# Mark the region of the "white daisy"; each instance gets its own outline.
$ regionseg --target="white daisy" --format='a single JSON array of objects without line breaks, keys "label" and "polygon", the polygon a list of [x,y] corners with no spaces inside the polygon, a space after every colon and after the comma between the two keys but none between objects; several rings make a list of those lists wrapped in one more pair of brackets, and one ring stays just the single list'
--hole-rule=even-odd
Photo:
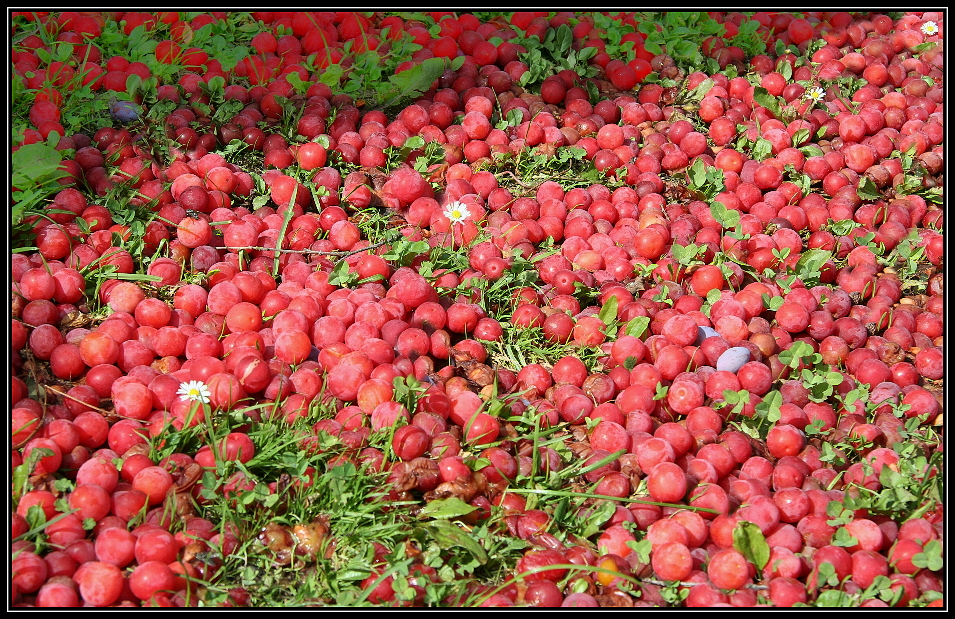
[{"label": "white daisy", "polygon": [[465,204],[456,201],[448,204],[444,210],[444,215],[449,219],[452,224],[457,223],[462,223],[466,221],[470,215],[468,208]]},{"label": "white daisy", "polygon": [[805,97],[813,102],[817,102],[821,101],[824,97],[826,91],[821,87],[817,87],[809,88],[805,93]]},{"label": "white daisy", "polygon": [[191,401],[197,401],[204,404],[209,403],[211,394],[208,387],[202,381],[189,381],[191,382],[181,384],[176,394],[183,399]]},{"label": "white daisy", "polygon": [[937,34],[939,31],[938,25],[933,21],[928,21],[921,26],[921,32],[927,36],[931,36]]}]

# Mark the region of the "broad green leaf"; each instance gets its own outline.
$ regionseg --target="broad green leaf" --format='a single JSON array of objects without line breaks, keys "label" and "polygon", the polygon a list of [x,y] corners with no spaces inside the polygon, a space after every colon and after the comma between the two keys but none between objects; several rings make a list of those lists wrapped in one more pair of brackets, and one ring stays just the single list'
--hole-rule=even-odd
[{"label": "broad green leaf", "polygon": [[409,149],[416,149],[421,148],[425,146],[425,140],[420,136],[416,135],[414,136],[410,136],[406,141],[403,147]]},{"label": "broad green leaf", "polygon": [[777,67],[777,71],[782,75],[787,82],[791,79],[792,75],[792,67],[788,61],[784,60],[780,60]]},{"label": "broad green leaf", "polygon": [[751,522],[745,521],[740,521],[733,530],[733,547],[740,552],[761,571],[769,561],[770,554],[770,550],[765,538],[757,525]]},{"label": "broad green leaf", "polygon": [[[827,589],[820,593],[815,602],[815,606],[820,607],[850,607],[855,605],[849,596],[841,590],[831,589]],[[826,565],[831,565],[827,563]]]},{"label": "broad green leaf", "polygon": [[687,266],[691,261],[695,259],[699,251],[700,247],[694,244],[692,244],[685,246],[675,243],[671,247],[671,253],[674,259],[679,263]]},{"label": "broad green leaf", "polygon": [[857,195],[865,201],[871,201],[878,200],[880,196],[878,189],[872,180],[868,176],[863,176],[860,180],[860,182],[857,188]]},{"label": "broad green leaf", "polygon": [[363,580],[371,575],[371,571],[367,569],[350,566],[336,572],[335,577],[337,581],[352,581]]},{"label": "broad green leaf", "polygon": [[597,317],[606,325],[609,326],[616,321],[618,308],[618,301],[616,296],[611,296],[602,307]]},{"label": "broad green leaf", "polygon": [[759,138],[753,147],[752,151],[754,159],[761,161],[765,160],[772,155],[772,143],[768,140],[764,138]]},{"label": "broad green leaf", "polygon": [[668,391],[669,387],[662,384],[663,383],[657,383],[655,394],[653,398],[656,401],[661,400],[667,396]]},{"label": "broad green leaf", "polygon": [[858,544],[859,543],[858,539],[851,535],[845,527],[840,527],[833,536],[831,541],[831,545],[849,548]]},{"label": "broad green leaf", "polygon": [[930,540],[924,547],[922,552],[918,553],[912,557],[912,563],[917,567],[925,568],[934,571],[938,571],[942,569],[944,565],[942,554],[941,543],[937,540]]},{"label": "broad green leaf", "polygon": [[601,501],[587,517],[586,525],[582,533],[582,537],[587,538],[595,534],[601,530],[606,522],[614,515],[616,507],[612,501]]},{"label": "broad green leaf", "polygon": [[792,137],[792,141],[794,146],[798,146],[808,141],[810,137],[810,131],[804,128],[798,130],[794,133]]},{"label": "broad green leaf", "polygon": [[33,473],[38,462],[43,458],[53,455],[53,450],[46,448],[37,448],[32,450],[27,459],[14,469],[13,476],[13,486],[12,495],[14,499],[18,499],[23,493],[27,491],[29,484],[29,478]]},{"label": "broad green leaf", "polygon": [[442,518],[427,526],[427,530],[442,548],[446,549],[452,547],[460,547],[470,552],[477,561],[482,565],[486,564],[488,560],[488,556],[486,552],[479,543],[470,534],[448,520]]},{"label": "broad green leaf", "polygon": [[58,174],[58,168],[62,161],[61,153],[51,146],[43,142],[24,145],[11,155],[13,171],[11,181],[13,186],[24,190],[34,183],[41,183],[47,180],[54,180],[66,174]]},{"label": "broad green leaf", "polygon": [[762,293],[761,297],[766,308],[772,311],[777,311],[786,300],[781,296],[771,297],[766,293]]},{"label": "broad green leaf", "polygon": [[795,269],[795,274],[803,280],[812,280],[819,276],[820,270],[832,256],[832,251],[814,248],[808,250],[802,254],[797,262]]},{"label": "broad green leaf", "polygon": [[721,202],[717,201],[712,204],[710,208],[713,218],[725,228],[733,229],[737,227],[740,221],[741,213],[733,209],[729,209]]},{"label": "broad green leaf", "polygon": [[598,53],[598,49],[593,47],[585,47],[578,52],[577,57],[578,62],[584,63],[588,61],[592,58]]},{"label": "broad green leaf", "polygon": [[571,47],[573,40],[573,34],[571,29],[567,24],[562,24],[556,31],[555,37],[556,47],[553,51],[561,55],[565,54]]},{"label": "broad green leaf", "polygon": [[779,110],[779,103],[776,97],[772,95],[764,88],[760,86],[754,88],[753,100],[759,105],[765,108],[773,114],[773,116],[778,116]]},{"label": "broad green leaf", "polygon": [[700,187],[706,182],[706,176],[705,165],[701,159],[697,159],[687,172],[692,187]]},{"label": "broad green leaf", "polygon": [[341,83],[341,79],[344,73],[344,71],[341,65],[336,64],[334,65],[330,65],[320,72],[319,77],[319,81],[331,87],[337,87]]},{"label": "broad green leaf", "polygon": [[719,300],[722,296],[721,290],[717,289],[711,289],[706,296],[706,303],[711,305],[715,303]]},{"label": "broad green leaf", "polygon": [[652,541],[648,539],[644,539],[639,541],[629,541],[625,544],[637,553],[638,552],[639,560],[644,563],[649,563],[652,550]]},{"label": "broad green leaf", "polygon": [[431,501],[425,507],[420,510],[419,514],[423,516],[438,519],[451,519],[466,515],[476,510],[477,508],[468,504],[457,497],[450,497],[452,498]]},{"label": "broad green leaf", "polygon": [[694,97],[698,97],[701,98],[707,94],[711,89],[715,83],[713,79],[708,77],[701,82],[694,90]]},{"label": "broad green leaf", "polygon": [[637,316],[630,320],[627,324],[624,330],[624,334],[635,337],[640,337],[646,332],[650,322],[649,316]]},{"label": "broad green leaf", "polygon": [[765,395],[762,401],[755,406],[757,412],[764,414],[768,421],[774,422],[780,420],[780,408],[783,403],[783,398],[781,394],[778,390],[772,390]]}]

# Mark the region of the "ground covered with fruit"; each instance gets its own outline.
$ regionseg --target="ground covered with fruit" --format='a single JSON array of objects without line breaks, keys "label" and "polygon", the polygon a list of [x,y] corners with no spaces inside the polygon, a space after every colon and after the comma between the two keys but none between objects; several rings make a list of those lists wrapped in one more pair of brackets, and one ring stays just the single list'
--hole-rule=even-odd
[{"label": "ground covered with fruit", "polygon": [[210,606],[944,607],[943,354],[944,13],[360,13],[14,12],[10,19],[12,100],[11,288],[11,607]]}]

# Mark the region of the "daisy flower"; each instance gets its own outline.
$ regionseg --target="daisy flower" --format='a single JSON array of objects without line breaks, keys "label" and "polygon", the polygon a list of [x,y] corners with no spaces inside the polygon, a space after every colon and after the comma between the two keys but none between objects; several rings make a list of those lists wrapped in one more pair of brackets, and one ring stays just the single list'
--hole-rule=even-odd
[{"label": "daisy flower", "polygon": [[927,36],[931,36],[936,34],[940,31],[937,25],[934,21],[928,21],[921,26],[921,32]]},{"label": "daisy flower", "polygon": [[181,384],[177,392],[180,397],[185,400],[202,402],[204,404],[209,403],[211,394],[208,387],[202,381],[189,381],[191,382]]},{"label": "daisy flower", "polygon": [[825,90],[822,88],[817,86],[807,90],[805,94],[806,98],[814,102],[821,102],[825,95]]},{"label": "daisy flower", "polygon": [[464,203],[454,201],[448,204],[444,210],[444,215],[449,219],[452,224],[465,222],[470,215],[468,208]]}]

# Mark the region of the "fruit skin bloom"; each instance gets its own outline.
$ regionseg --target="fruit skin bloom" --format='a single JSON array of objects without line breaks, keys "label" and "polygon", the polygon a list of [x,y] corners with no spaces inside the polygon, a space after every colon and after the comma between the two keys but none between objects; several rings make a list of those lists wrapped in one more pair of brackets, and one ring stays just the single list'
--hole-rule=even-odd
[{"label": "fruit skin bloom", "polygon": [[928,21],[921,26],[921,32],[926,35],[929,36],[937,34],[939,31],[937,24],[933,21]]},{"label": "fruit skin bloom", "polygon": [[183,399],[191,401],[197,401],[205,404],[210,402],[210,392],[207,386],[202,381],[191,381],[181,385],[176,393]]},{"label": "fruit skin bloom", "polygon": [[465,204],[458,202],[451,202],[445,207],[444,214],[450,221],[452,224],[465,222],[470,215],[468,208]]}]

